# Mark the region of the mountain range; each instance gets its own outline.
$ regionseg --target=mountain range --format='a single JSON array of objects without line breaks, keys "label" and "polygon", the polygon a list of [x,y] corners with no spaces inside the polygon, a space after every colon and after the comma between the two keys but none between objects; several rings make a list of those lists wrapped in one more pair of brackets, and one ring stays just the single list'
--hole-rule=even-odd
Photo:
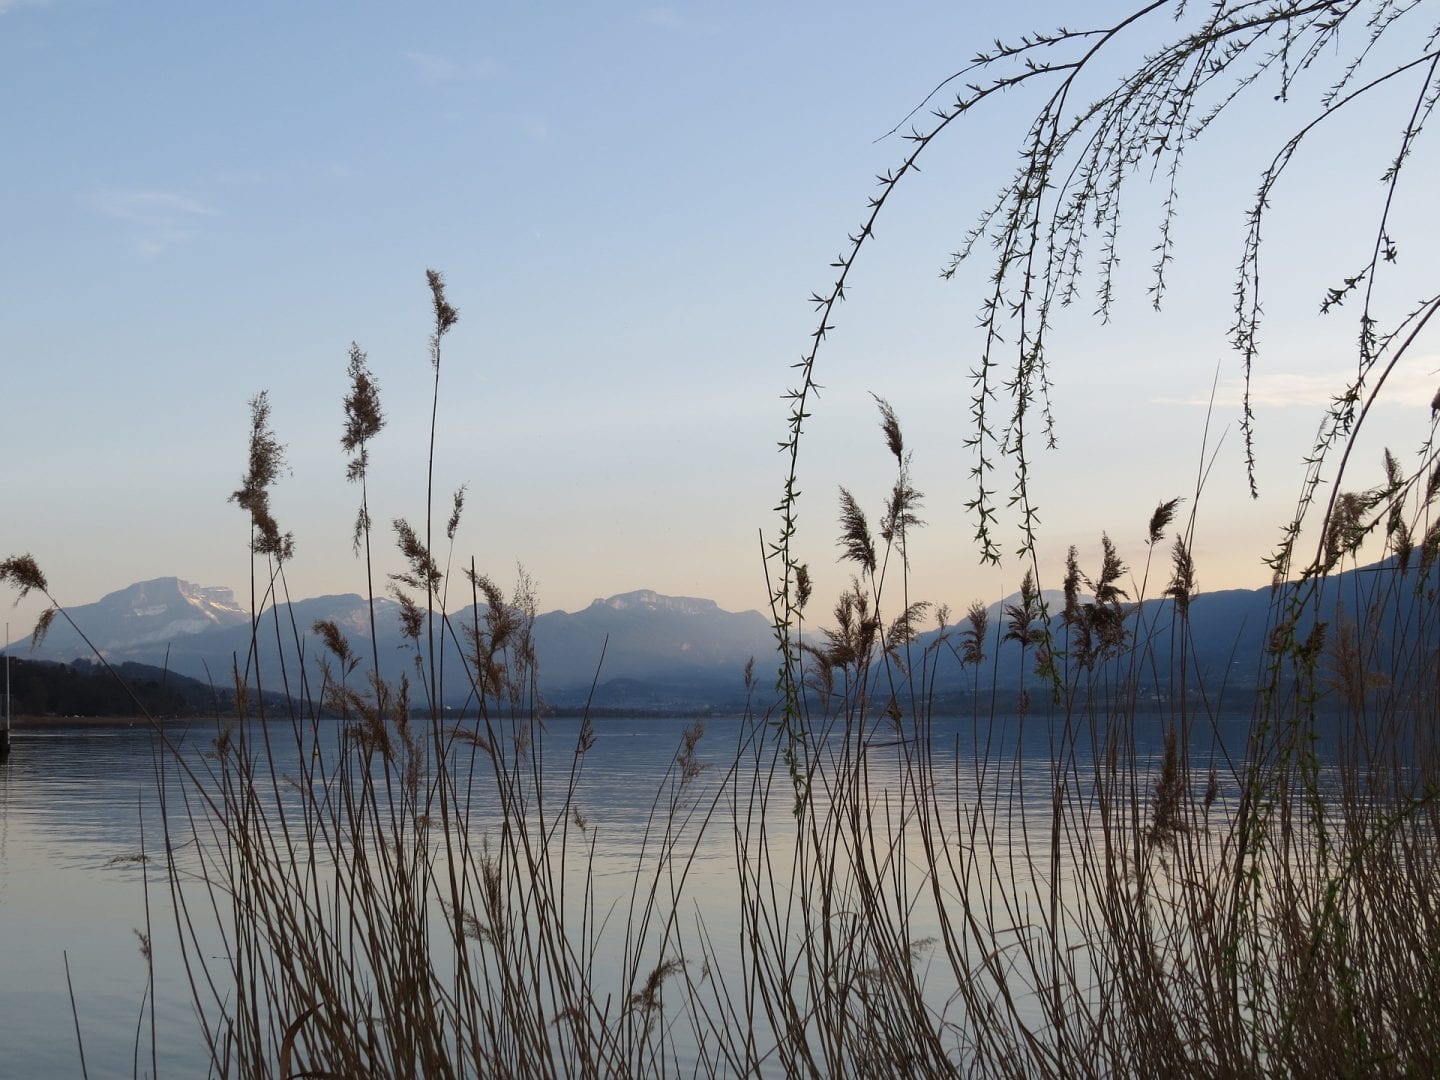
[{"label": "mountain range", "polygon": [[[729,612],[707,599],[664,596],[648,589],[597,600],[579,612],[552,611],[536,616],[533,631],[542,696],[555,707],[577,707],[589,700],[594,685],[593,704],[600,708],[678,710],[741,708],[746,696],[743,673],[749,659],[765,660],[775,647],[769,620],[756,611]],[[153,665],[223,686],[231,685],[235,668],[245,669],[251,638],[251,617],[230,589],[198,586],[173,577],[138,583],[66,612],[106,660]],[[312,627],[320,620],[333,622],[364,662],[370,660],[370,609],[364,597],[348,594],[312,598],[270,606],[261,613],[259,664],[269,687],[280,683],[276,628],[286,647],[285,662],[293,668],[297,635],[305,654],[311,687],[317,686],[322,646]],[[401,605],[389,598],[376,598],[374,608],[381,672],[388,680],[414,674],[414,650],[401,631]],[[12,650],[16,656],[61,661],[91,658],[91,650],[65,619],[56,620],[38,648],[20,642]],[[457,630],[473,618],[468,608],[450,613]],[[298,671],[285,671],[293,686],[298,686]],[[463,689],[451,704],[463,703]]]},{"label": "mountain range", "polygon": [[[551,706],[657,711],[734,710],[746,702],[745,667],[753,658],[759,687],[768,693],[775,667],[775,644],[769,618],[756,611],[724,611],[714,601],[639,590],[601,599],[576,612],[552,611],[536,616],[533,632],[541,695]],[[198,586],[172,577],[137,583],[67,613],[110,662],[148,664],[227,688],[249,659],[251,617],[230,589]],[[1187,672],[1236,708],[1248,708],[1263,675],[1263,661],[1276,614],[1295,584],[1278,589],[1230,590],[1199,594],[1190,603]],[[1303,638],[1316,616],[1336,626],[1362,618],[1377,653],[1394,653],[1418,634],[1437,635],[1432,610],[1440,571],[1410,568],[1401,588],[1387,588],[1402,571],[1389,561],[1326,578],[1295,632]],[[281,603],[263,610],[258,660],[268,689],[278,689],[281,658],[276,639],[286,642],[286,677],[293,693],[303,674],[295,666],[296,641],[307,660],[304,676],[316,688],[324,649],[313,628],[320,619],[333,622],[368,668],[370,613],[365,599],[349,593]],[[1175,607],[1170,599],[1147,600],[1138,616],[1128,604],[1126,626],[1150,643],[1153,658],[1136,678],[1137,700],[1160,705],[1173,690]],[[975,691],[974,671],[962,670],[955,647],[963,625],[921,633],[909,649],[912,664],[924,661],[934,700],[940,709],[969,710]],[[1024,655],[1016,641],[1003,642],[1013,597],[991,606],[981,693],[1004,703],[1035,682],[1033,649]],[[400,604],[386,597],[373,603],[381,671],[388,680],[414,673],[415,650],[402,632]],[[91,658],[91,651],[64,619],[56,621],[38,650],[17,643],[14,655],[59,661]],[[486,614],[465,609],[450,613],[451,623],[463,625]],[[459,665],[459,646],[451,637],[445,663]],[[807,629],[807,641],[823,648],[825,636]],[[1045,595],[1050,613],[1063,606],[1057,594]],[[1051,630],[1062,643],[1065,629],[1056,614]],[[465,693],[459,689],[446,704],[463,705]],[[447,689],[463,682],[447,676]]]}]

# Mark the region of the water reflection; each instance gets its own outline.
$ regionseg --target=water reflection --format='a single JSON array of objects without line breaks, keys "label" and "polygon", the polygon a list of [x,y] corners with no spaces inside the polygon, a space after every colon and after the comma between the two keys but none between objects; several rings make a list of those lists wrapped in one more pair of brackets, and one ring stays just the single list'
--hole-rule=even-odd
[{"label": "water reflection", "polygon": [[[0,1013],[16,1038],[7,1039],[4,1074],[19,1076],[74,1075],[80,1071],[80,1055],[65,973],[68,958],[87,1071],[93,1077],[135,1075],[136,1028],[146,993],[147,969],[135,930],[146,928],[146,868],[140,863],[142,826],[150,844],[159,833],[155,742],[146,728],[91,728],[14,732],[12,754],[0,769],[0,953],[5,968],[0,983]],[[164,891],[152,868],[149,880],[161,989],[156,1002],[157,1021],[166,1033],[158,1048],[158,1067],[174,1075],[194,1075],[199,1046],[188,995],[177,983],[173,949],[165,950]],[[151,1071],[147,1037],[144,1072]]]},{"label": "water reflection", "polygon": [[[13,753],[0,770],[0,1013],[25,1039],[7,1049],[6,1075],[76,1074],[80,1060],[63,963],[68,954],[87,1068],[92,1077],[129,1075],[150,1070],[149,1016],[144,1013],[147,971],[135,931],[150,925],[155,944],[157,1055],[161,1074],[186,1076],[204,1073],[206,1057],[177,946],[161,859],[160,775],[177,778],[155,735],[144,726],[67,728],[16,732]],[[773,750],[737,754],[737,747],[758,733],[738,718],[707,718],[696,755],[705,768],[688,788],[673,820],[667,779],[688,720],[610,719],[595,721],[595,743],[584,756],[569,828],[572,875],[594,874],[596,911],[623,928],[640,858],[653,865],[667,822],[689,822],[674,832],[689,867],[679,909],[686,920],[701,919],[719,957],[739,964],[740,903],[735,820],[744,828],[757,775],[771,793],[765,830],[774,855],[783,857],[795,844],[791,778]],[[962,843],[967,808],[984,803],[1009,822],[1016,842],[1032,843],[1050,829],[1056,761],[1081,779],[1094,759],[1058,743],[1046,724],[1003,718],[992,724],[946,719],[925,732],[933,775],[915,777],[893,732],[877,726],[865,786],[880,830],[913,827],[916,795],[929,799],[936,822],[949,823],[942,843]],[[574,766],[579,720],[549,720],[533,757],[547,800],[557,798]],[[281,776],[303,776],[309,741],[317,739],[332,753],[340,733],[328,722],[296,740],[287,726],[276,727],[272,747]],[[488,759],[479,754],[472,776],[471,832],[484,833],[498,825],[500,803]],[[211,767],[217,727],[206,722],[167,728],[189,766],[202,774]],[[997,884],[1012,890],[1030,868],[1002,839],[996,854],[1009,854],[967,901],[994,904]],[[1197,740],[1197,755],[1236,753],[1244,724]],[[919,896],[928,871],[925,852],[909,840],[903,850],[908,886]],[[1135,736],[1142,769],[1160,753],[1158,730],[1143,729]],[[848,794],[828,789],[822,769],[810,791],[820,807]],[[167,805],[177,836],[185,826],[183,802],[172,798]],[[934,987],[942,1004],[954,988],[938,979]],[[180,850],[181,867],[195,867],[194,851]],[[586,893],[577,888],[571,897],[577,917]],[[923,904],[916,911],[917,936],[926,930]],[[836,740],[816,753],[838,753]]]}]

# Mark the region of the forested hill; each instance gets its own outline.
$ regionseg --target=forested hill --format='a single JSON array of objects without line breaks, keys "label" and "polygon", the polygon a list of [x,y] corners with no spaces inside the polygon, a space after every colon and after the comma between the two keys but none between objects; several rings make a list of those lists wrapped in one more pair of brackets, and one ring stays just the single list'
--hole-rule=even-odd
[{"label": "forested hill", "polygon": [[99,663],[76,661],[68,663],[11,659],[9,666],[10,689],[13,696],[12,714],[14,718],[55,716],[100,717],[131,717],[146,713],[155,718],[206,716],[231,708],[233,690],[215,689],[203,682],[139,663],[123,663],[115,666],[124,686]]}]

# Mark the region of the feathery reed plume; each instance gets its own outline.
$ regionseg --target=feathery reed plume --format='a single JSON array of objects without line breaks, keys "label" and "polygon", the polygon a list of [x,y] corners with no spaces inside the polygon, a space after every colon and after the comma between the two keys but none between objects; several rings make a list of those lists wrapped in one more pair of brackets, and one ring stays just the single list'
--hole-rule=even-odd
[{"label": "feathery reed plume", "polygon": [[877,564],[875,547],[866,516],[849,491],[842,486],[840,490],[840,518],[841,534],[837,544],[844,550],[839,558],[853,561],[860,565],[867,574],[873,574]]},{"label": "feathery reed plume", "polygon": [[[1327,684],[1338,692],[1347,709],[1354,716],[1362,716],[1367,692],[1388,686],[1389,681],[1383,672],[1370,670],[1367,665],[1359,629],[1354,620],[1346,618],[1338,611],[1336,628],[1328,643],[1329,673],[1326,679]],[[1366,636],[1373,641],[1378,635],[1379,627],[1371,626],[1366,628]]]},{"label": "feathery reed plume", "polygon": [[1386,488],[1388,493],[1393,493],[1403,482],[1403,471],[1398,461],[1390,449],[1386,447],[1383,451],[1382,458],[1382,465],[1386,478]]},{"label": "feathery reed plume", "polygon": [[1078,559],[1078,548],[1073,544],[1069,546],[1066,558],[1066,572],[1063,581],[1064,605],[1062,616],[1066,625],[1076,625],[1080,620],[1081,616],[1079,598],[1080,593],[1081,575]]},{"label": "feathery reed plume", "polygon": [[1061,619],[1068,633],[1068,654],[1079,669],[1089,669],[1096,659],[1092,621],[1088,615],[1093,614],[1095,607],[1094,603],[1082,605],[1079,599],[1081,584],[1085,580],[1079,565],[1077,546],[1071,545],[1068,550],[1066,561],[1066,573],[1063,581],[1064,603]]},{"label": "feathery reed plume", "polygon": [[1183,803],[1186,787],[1180,756],[1177,727],[1172,724],[1165,728],[1164,745],[1160,774],[1156,782],[1154,810],[1150,830],[1150,837],[1153,842],[1174,845],[1179,835],[1188,830],[1183,814]]},{"label": "feathery reed plume", "polygon": [[535,623],[538,615],[538,592],[535,582],[523,566],[517,564],[515,582],[506,614],[513,624],[509,637],[515,677],[511,681],[512,703],[519,707],[525,694],[530,694],[528,705],[538,711],[543,711],[543,704],[535,688],[539,670],[539,662],[534,634]]},{"label": "feathery reed plume", "polygon": [[36,623],[31,635],[33,648],[40,648],[59,612],[57,607],[52,606],[45,609],[37,619]]},{"label": "feathery reed plume", "polygon": [[462,484],[454,493],[452,499],[452,512],[447,522],[446,533],[447,539],[453,542],[460,522],[465,501],[466,490],[468,485]]},{"label": "feathery reed plume", "polygon": [[627,1003],[627,1010],[640,1012],[648,1028],[654,1013],[661,1007],[661,988],[666,980],[684,968],[683,960],[672,957],[657,965],[648,975],[642,989],[631,995]]},{"label": "feathery reed plume", "polygon": [[488,737],[480,732],[466,726],[457,726],[449,732],[453,738],[460,742],[467,743],[478,748],[491,759],[492,763],[496,762],[494,746]]},{"label": "feathery reed plume", "polygon": [[1414,549],[1413,536],[1409,526],[1402,518],[1397,516],[1391,520],[1389,527],[1389,541],[1395,554],[1399,568],[1402,574],[1408,572]]},{"label": "feathery reed plume", "polygon": [[[909,674],[909,666],[906,648],[916,640],[919,634],[919,623],[933,605],[928,601],[917,601],[912,603],[900,614],[891,621],[882,638],[884,653],[894,668],[895,672],[903,677]],[[891,711],[897,723],[899,718],[899,706],[892,698]]]},{"label": "feathery reed plume", "polygon": [[835,639],[831,636],[828,648],[821,648],[809,642],[800,642],[799,647],[803,654],[810,657],[813,661],[805,666],[805,686],[816,694],[821,712],[827,711],[835,691]]},{"label": "feathery reed plume", "polygon": [[443,575],[430,552],[407,521],[397,517],[392,523],[397,537],[397,546],[410,565],[409,573],[393,573],[389,576],[393,581],[430,594],[438,591],[443,579]]},{"label": "feathery reed plume", "polygon": [[830,665],[839,668],[855,666],[857,671],[863,670],[871,657],[871,652],[879,625],[878,618],[871,610],[870,598],[857,578],[852,577],[850,587],[840,595],[833,612],[837,628],[823,631],[830,645],[827,652]]},{"label": "feathery reed plume", "polygon": [[367,356],[356,343],[351,343],[347,373],[350,379],[350,389],[343,401],[345,421],[341,442],[342,448],[351,457],[347,465],[347,480],[354,482],[365,480],[369,464],[368,445],[384,427],[385,420],[380,400],[378,384],[367,364]]},{"label": "feathery reed plume", "polygon": [[1093,582],[1088,582],[1095,597],[1096,603],[1100,605],[1117,605],[1121,600],[1128,599],[1128,593],[1119,587],[1117,583],[1128,569],[1120,558],[1113,542],[1107,534],[1102,534],[1102,568],[1099,578]]},{"label": "feathery reed plume", "polygon": [[897,464],[904,465],[905,461],[903,438],[898,420],[893,409],[887,400],[872,393],[873,397],[877,404],[881,415],[881,425],[889,451],[896,458]]},{"label": "feathery reed plume", "polygon": [[903,612],[892,620],[886,633],[887,645],[892,650],[898,649],[914,641],[919,632],[919,623],[932,606],[930,601],[918,601],[913,603]]},{"label": "feathery reed plume", "polygon": [[1175,498],[1158,504],[1149,521],[1148,530],[1147,544],[1152,547],[1160,542],[1164,535],[1165,531],[1174,519],[1181,499]]},{"label": "feathery reed plume", "polygon": [[313,632],[320,637],[325,648],[331,652],[340,663],[343,671],[347,675],[352,672],[359,662],[359,658],[354,656],[347,640],[334,620],[317,620],[312,627]]},{"label": "feathery reed plume", "polygon": [[347,481],[361,483],[361,503],[354,523],[352,543],[356,556],[360,554],[362,543],[368,543],[368,535],[372,524],[368,508],[368,493],[366,489],[369,461],[369,443],[383,429],[385,421],[380,402],[378,385],[368,367],[366,354],[353,341],[350,348],[348,371],[350,389],[343,401],[345,420],[341,441],[342,450],[351,456],[347,464]]},{"label": "feathery reed plume", "polygon": [[1183,537],[1177,537],[1172,550],[1173,573],[1164,595],[1173,598],[1177,612],[1183,616],[1188,613],[1191,602],[1196,593],[1197,586],[1193,561]]},{"label": "feathery reed plume", "polygon": [[925,525],[916,512],[923,501],[923,494],[913,486],[910,476],[909,457],[906,453],[898,419],[893,409],[885,399],[872,394],[880,410],[882,428],[888,448],[897,461],[898,473],[880,521],[880,535],[888,551],[893,544],[898,547],[904,569],[909,569],[908,536],[911,531]]},{"label": "feathery reed plume", "polygon": [[[343,401],[345,421],[341,441],[342,450],[351,456],[347,466],[347,481],[360,483],[361,498],[352,530],[352,548],[357,558],[364,551],[373,672],[378,681],[379,673],[378,636],[375,615],[373,569],[370,545],[372,522],[368,501],[369,444],[384,427],[385,421],[376,380],[368,367],[366,354],[352,341],[347,372],[350,380],[350,389]],[[376,692],[382,692],[377,681]]]},{"label": "feathery reed plume", "polygon": [[293,553],[293,534],[287,533],[282,535],[270,509],[269,490],[285,467],[284,448],[269,426],[270,407],[267,391],[262,391],[250,400],[251,428],[249,443],[249,467],[240,487],[229,498],[250,514],[252,529],[252,552],[271,556],[278,562],[287,561]]},{"label": "feathery reed plume", "polygon": [[471,566],[465,570],[466,576],[476,590],[484,596],[487,607],[487,619],[496,619],[502,614],[505,608],[503,593],[493,580],[486,575],[477,573]]},{"label": "feathery reed plume", "polygon": [[33,648],[37,648],[42,644],[59,612],[59,608],[50,596],[46,578],[31,554],[27,553],[19,556],[10,556],[0,562],[0,583],[8,584],[16,590],[15,606],[24,600],[32,591],[38,592],[52,602],[38,617],[31,636]]},{"label": "feathery reed plume", "polygon": [[17,590],[16,605],[24,600],[32,590],[48,595],[48,585],[45,577],[32,555],[28,554],[8,557],[0,562],[0,583],[7,583]]},{"label": "feathery reed plume", "polygon": [[514,608],[506,602],[500,589],[489,577],[477,573],[471,566],[465,572],[473,587],[485,600],[485,629],[481,629],[478,623],[466,626],[464,632],[471,646],[470,661],[475,674],[477,688],[482,696],[490,696],[498,699],[510,685],[504,654],[511,646],[520,629],[520,621]]},{"label": "feathery reed plume", "polygon": [[1329,634],[1329,622],[1317,619],[1311,626],[1303,641],[1293,646],[1292,653],[1296,660],[1306,669],[1313,669],[1326,646]]},{"label": "feathery reed plume", "polygon": [[1436,562],[1437,556],[1440,556],[1440,519],[1429,526],[1422,539],[1420,547],[1421,552],[1420,571],[1423,574],[1427,573]]},{"label": "feathery reed plume", "polygon": [[881,523],[881,536],[886,545],[900,539],[902,556],[905,556],[905,538],[911,530],[923,526],[924,522],[915,511],[919,508],[923,499],[923,493],[915,489],[910,483],[904,472],[894,484]]},{"label": "feathery reed plume", "polygon": [[808,565],[802,563],[795,566],[795,610],[797,614],[802,614],[812,594],[813,585]]},{"label": "feathery reed plume", "polygon": [[411,598],[396,587],[392,587],[392,594],[400,606],[400,618],[402,634],[413,641],[418,641],[425,624],[425,613]]},{"label": "feathery reed plume", "polygon": [[[1108,534],[1102,534],[1102,568],[1097,580],[1082,575],[1086,586],[1094,594],[1094,601],[1081,606],[1078,642],[1077,660],[1084,668],[1100,658],[1113,657],[1122,648],[1126,640],[1125,613],[1120,601],[1128,599],[1128,593],[1117,584],[1127,570]],[[1067,609],[1069,575],[1067,571]]]},{"label": "feathery reed plume", "polygon": [[853,646],[857,622],[856,616],[857,596],[859,604],[868,604],[868,600],[855,587],[842,592],[837,600],[832,612],[836,624],[833,630],[827,628],[822,631],[830,644],[825,655],[832,666],[843,668],[855,661],[855,650]]},{"label": "feathery reed plume", "polygon": [[984,648],[988,626],[988,610],[977,600],[970,604],[966,616],[969,626],[961,635],[961,662],[977,667],[984,660]]},{"label": "feathery reed plume", "polygon": [[704,726],[703,719],[697,717],[693,724],[686,728],[682,734],[682,744],[675,761],[680,767],[680,782],[682,787],[689,785],[699,777],[704,768],[696,753],[696,749],[704,734]]},{"label": "feathery reed plume", "polygon": [[1043,627],[1035,625],[1041,616],[1039,603],[1040,595],[1035,582],[1033,570],[1027,569],[1022,580],[1019,604],[1009,604],[1005,606],[1005,613],[1009,621],[1008,628],[1002,640],[1019,642],[1022,647],[1040,643],[1046,635]]},{"label": "feathery reed plume", "polygon": [[1325,558],[1324,571],[1331,571],[1343,558],[1355,556],[1369,531],[1365,518],[1382,496],[1382,492],[1373,489],[1361,492],[1341,492],[1328,521],[1324,543]]},{"label": "feathery reed plume", "polygon": [[[459,316],[458,312],[445,298],[445,286],[442,274],[434,269],[426,269],[427,283],[432,293],[435,319],[435,329],[432,345],[437,351],[439,339],[457,323]],[[438,368],[438,356],[432,356],[433,362]]]}]

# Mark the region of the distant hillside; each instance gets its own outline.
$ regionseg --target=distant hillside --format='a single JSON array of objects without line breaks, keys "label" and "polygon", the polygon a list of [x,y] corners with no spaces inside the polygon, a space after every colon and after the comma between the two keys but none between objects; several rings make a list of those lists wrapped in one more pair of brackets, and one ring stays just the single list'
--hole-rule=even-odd
[{"label": "distant hillside", "polygon": [[559,703],[582,701],[598,675],[597,704],[619,706],[632,702],[739,704],[744,700],[743,668],[752,657],[763,659],[775,648],[770,622],[755,611],[736,613],[722,610],[713,600],[663,596],[647,589],[596,600],[580,613],[550,612],[537,617],[534,633],[545,696]]},{"label": "distant hillside", "polygon": [[[1303,641],[1318,621],[1325,625],[1318,639],[1328,643],[1317,657],[1318,684],[1323,688],[1339,684],[1334,651],[1341,634],[1358,635],[1365,645],[1368,667],[1379,673],[1405,662],[1398,658],[1440,648],[1440,618],[1421,619],[1423,606],[1435,607],[1440,586],[1440,561],[1424,575],[1414,565],[1403,575],[1392,559],[1304,585],[1289,582],[1278,589],[1225,590],[1195,595],[1190,606],[1185,670],[1190,688],[1203,685],[1213,708],[1248,710],[1268,679],[1269,640],[1289,603],[1302,595],[1306,598],[1293,634]],[[1127,651],[1111,674],[1132,680],[1137,708],[1160,708],[1178,692],[1181,639],[1173,601],[1156,597],[1140,606],[1125,604],[1127,632],[1144,646],[1140,652]],[[993,689],[1000,709],[1017,700],[1022,683],[1035,692],[1041,685],[1034,669],[1036,654],[1032,648],[1023,667],[1018,642],[1002,640],[1009,626],[1003,604],[992,607],[980,687],[987,704]],[[909,651],[914,659],[928,654],[937,705],[944,710],[965,711],[973,705],[974,669],[963,670],[952,646],[956,646],[964,623],[942,641],[939,630],[920,635]],[[1058,664],[1065,671],[1066,632],[1059,614],[1064,602],[1049,602]],[[1422,626],[1431,640],[1420,640]]]},{"label": "distant hillside", "polygon": [[199,681],[142,664],[124,663],[115,668],[123,685],[98,662],[59,663],[11,658],[9,671],[13,717],[133,717],[147,713],[156,719],[223,715],[233,708],[233,690],[215,689]]}]

